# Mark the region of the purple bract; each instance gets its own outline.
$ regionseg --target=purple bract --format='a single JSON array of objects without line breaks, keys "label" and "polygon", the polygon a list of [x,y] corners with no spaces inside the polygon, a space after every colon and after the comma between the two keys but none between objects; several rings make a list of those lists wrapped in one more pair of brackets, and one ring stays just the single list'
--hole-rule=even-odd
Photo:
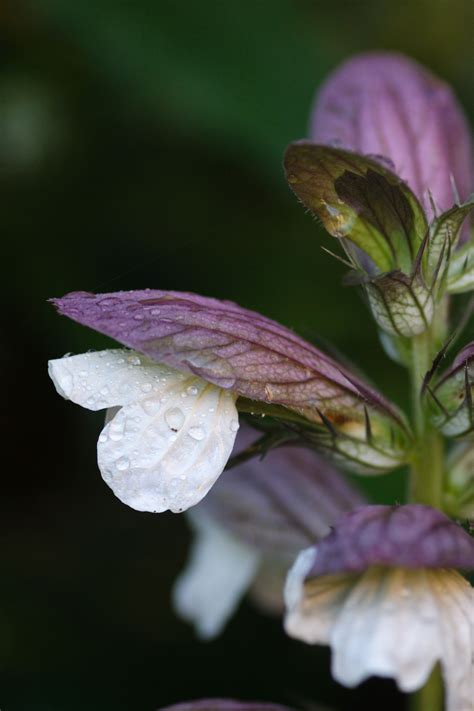
[{"label": "purple bract", "polygon": [[350,424],[351,420],[364,421],[366,407],[379,412],[395,427],[404,428],[403,420],[394,406],[349,371],[283,326],[254,312],[242,308],[234,303],[181,292],[150,290],[142,290],[95,295],[85,292],[75,292],[52,301],[60,313],[113,338],[122,344],[144,354],[154,360],[194,374],[225,389],[232,389],[242,396],[254,400],[282,405],[298,411],[313,421],[320,421],[319,411],[338,425]]},{"label": "purple bract", "polygon": [[331,533],[317,545],[315,561],[306,577],[311,578],[323,575],[347,572],[360,572],[373,565],[413,568],[457,568],[469,570],[474,568],[474,540],[459,526],[438,510],[419,504],[409,504],[395,507],[379,505],[361,507],[342,516]]}]

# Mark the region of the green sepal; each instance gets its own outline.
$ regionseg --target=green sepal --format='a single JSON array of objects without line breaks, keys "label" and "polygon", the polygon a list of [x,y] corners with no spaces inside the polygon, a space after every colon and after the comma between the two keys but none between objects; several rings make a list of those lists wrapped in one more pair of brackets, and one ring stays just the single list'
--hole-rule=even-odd
[{"label": "green sepal", "polygon": [[465,293],[474,290],[474,235],[469,242],[456,251],[451,260],[449,267],[447,279],[447,289],[449,293],[456,294]]},{"label": "green sepal", "polygon": [[398,426],[378,410],[365,408],[362,418],[347,419],[343,421],[331,420],[320,412],[318,421],[312,421],[282,406],[238,398],[237,407],[253,427],[264,432],[264,437],[258,442],[259,452],[251,451],[248,455],[263,454],[269,449],[289,443],[313,448],[339,464],[343,468],[354,473],[364,475],[376,475],[383,474],[401,466],[409,460],[412,445],[411,436],[406,425]]},{"label": "green sepal", "polygon": [[466,437],[474,432],[474,406],[473,402],[474,376],[474,359],[470,359],[458,367],[451,369],[448,375],[444,376],[434,389],[428,389],[433,422],[447,437]]},{"label": "green sepal", "polygon": [[430,325],[434,311],[434,306],[431,292],[426,286],[423,279],[419,273],[412,277],[398,271],[382,275],[371,280],[366,284],[366,288],[372,312],[379,327],[387,333],[393,336],[411,338],[424,332]]},{"label": "green sepal", "polygon": [[445,480],[444,493],[444,502],[445,510],[452,516],[474,521],[474,442],[464,442],[457,446],[450,454],[447,461],[447,472]]},{"label": "green sepal", "polygon": [[[327,230],[334,236],[349,241],[365,253],[378,271],[385,272],[399,269],[409,274],[427,230],[426,218],[418,199],[400,178],[373,159],[340,149],[301,141],[289,145],[285,157],[285,166],[288,183],[301,202],[321,219]],[[364,258],[356,249],[345,249],[357,267],[367,268]]]},{"label": "green sepal", "polygon": [[449,255],[453,255],[458,243],[463,224],[467,216],[474,207],[474,198],[471,198],[464,203],[454,206],[440,215],[431,223],[429,231],[429,239],[426,251],[426,274],[427,282],[431,284],[433,279],[437,280],[447,266],[451,270]]}]

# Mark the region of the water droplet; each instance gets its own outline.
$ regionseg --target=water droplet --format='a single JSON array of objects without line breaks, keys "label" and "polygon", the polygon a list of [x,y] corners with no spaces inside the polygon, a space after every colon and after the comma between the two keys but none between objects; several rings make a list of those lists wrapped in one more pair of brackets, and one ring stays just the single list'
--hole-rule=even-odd
[{"label": "water droplet", "polygon": [[91,407],[93,407],[95,404],[95,398],[91,396],[86,401],[86,406]]},{"label": "water droplet", "polygon": [[109,307],[115,305],[115,304],[120,302],[120,299],[119,299],[115,297],[109,297],[100,300],[99,305],[101,307]]},{"label": "water droplet", "polygon": [[239,428],[239,424],[238,420],[234,419],[235,420],[232,420],[230,424],[230,428],[231,432],[237,432],[237,431]]},{"label": "water droplet", "polygon": [[109,430],[109,436],[112,441],[120,441],[123,437],[123,427],[121,423],[118,423],[113,420],[110,425]]},{"label": "water droplet", "polygon": [[129,459],[125,457],[120,457],[116,462],[116,466],[119,471],[124,471],[128,469],[130,465],[130,463]]},{"label": "water droplet", "polygon": [[144,319],[144,315],[139,313],[138,313],[133,316],[134,320],[141,321]]},{"label": "water droplet", "polygon": [[83,370],[79,371],[79,376],[83,378],[86,377],[87,377],[88,374],[86,370]]},{"label": "water droplet", "polygon": [[174,431],[178,431],[182,426],[184,422],[185,417],[181,409],[177,407],[174,407],[167,410],[165,414],[165,420],[170,429]]},{"label": "water droplet", "polygon": [[152,385],[151,383],[147,382],[148,383],[144,383],[141,387],[141,390],[144,392],[149,392],[151,391],[153,386]]},{"label": "water droplet", "polygon": [[99,436],[98,440],[101,444],[102,443],[106,442],[108,438],[107,434],[103,433],[102,432]]},{"label": "water droplet", "polygon": [[108,394],[109,392],[109,388],[108,386],[104,386],[100,391],[100,394],[104,396]]},{"label": "water droplet", "polygon": [[189,436],[194,439],[198,441],[200,441],[204,439],[206,433],[205,432],[204,428],[200,427],[191,427],[188,432]]},{"label": "water droplet", "polygon": [[154,308],[150,310],[151,315],[156,316],[160,314],[160,309],[156,308]]},{"label": "water droplet", "polygon": [[104,358],[107,354],[107,352],[105,351],[100,351],[98,354],[99,358]]},{"label": "water droplet", "polygon": [[187,393],[192,396],[196,396],[198,393],[198,388],[195,386],[189,386],[187,389]]},{"label": "water droplet", "polygon": [[134,366],[138,366],[141,365],[141,361],[139,357],[137,356],[131,356],[127,359],[128,361],[128,363]]}]

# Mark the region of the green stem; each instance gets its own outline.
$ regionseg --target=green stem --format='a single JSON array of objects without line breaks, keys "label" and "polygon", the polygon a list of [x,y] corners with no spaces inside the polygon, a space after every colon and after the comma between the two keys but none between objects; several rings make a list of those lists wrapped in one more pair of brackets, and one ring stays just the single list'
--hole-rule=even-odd
[{"label": "green stem", "polygon": [[[426,504],[441,510],[443,508],[444,445],[442,437],[430,424],[425,402],[421,395],[421,389],[425,373],[429,370],[434,355],[430,330],[412,339],[412,354],[411,369],[413,416],[415,432],[415,448],[410,464],[410,484],[409,501]],[[440,711],[443,707],[443,686],[439,664],[434,669],[426,684],[410,697],[410,711]]]},{"label": "green stem", "polygon": [[436,711],[443,708],[443,687],[439,663],[433,670],[426,684],[420,689],[411,695],[409,707],[411,711]]},{"label": "green stem", "polygon": [[426,404],[420,393],[424,376],[431,365],[433,355],[431,340],[431,334],[429,330],[412,339],[412,358],[411,367],[413,416],[416,438],[416,443],[411,462],[410,488],[409,497],[412,502],[423,503],[441,509],[442,505],[442,490],[444,470],[444,446],[442,437],[438,431],[431,426],[426,409]]}]

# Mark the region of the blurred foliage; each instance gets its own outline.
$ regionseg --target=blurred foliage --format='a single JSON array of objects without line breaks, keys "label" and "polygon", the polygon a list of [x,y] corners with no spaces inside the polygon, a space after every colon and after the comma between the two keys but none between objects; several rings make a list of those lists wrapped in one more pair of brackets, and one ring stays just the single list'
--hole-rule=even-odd
[{"label": "blurred foliage", "polygon": [[[45,300],[75,289],[100,291],[147,287],[183,289],[235,300],[279,320],[327,348],[330,341],[401,405],[407,407],[405,373],[383,356],[374,327],[357,292],[340,285],[345,268],[320,250],[322,244],[334,250],[334,242],[299,206],[285,185],[281,163],[285,144],[306,134],[307,113],[315,90],[329,70],[353,52],[381,48],[408,52],[452,82],[471,116],[474,110],[472,22],[474,6],[470,0],[367,0],[332,4],[307,0],[217,1],[121,0],[4,0],[0,7],[0,165],[5,301],[1,363],[6,382],[7,406],[0,416],[5,438],[2,562],[3,578],[0,600],[0,706],[8,711],[153,708],[183,698],[213,694],[266,698],[298,705],[318,701],[339,709],[366,708],[368,703],[400,709],[403,702],[391,683],[371,682],[352,693],[330,682],[327,650],[307,648],[284,637],[278,621],[266,620],[245,604],[221,640],[206,646],[196,644],[189,628],[175,619],[168,602],[171,584],[184,560],[188,540],[184,518],[170,515],[155,517],[125,509],[102,483],[95,464],[95,442],[102,418],[62,402],[45,375],[47,358],[109,345],[110,341],[56,316]],[[369,483],[376,500],[395,500],[404,496],[403,474],[397,472]]]}]

